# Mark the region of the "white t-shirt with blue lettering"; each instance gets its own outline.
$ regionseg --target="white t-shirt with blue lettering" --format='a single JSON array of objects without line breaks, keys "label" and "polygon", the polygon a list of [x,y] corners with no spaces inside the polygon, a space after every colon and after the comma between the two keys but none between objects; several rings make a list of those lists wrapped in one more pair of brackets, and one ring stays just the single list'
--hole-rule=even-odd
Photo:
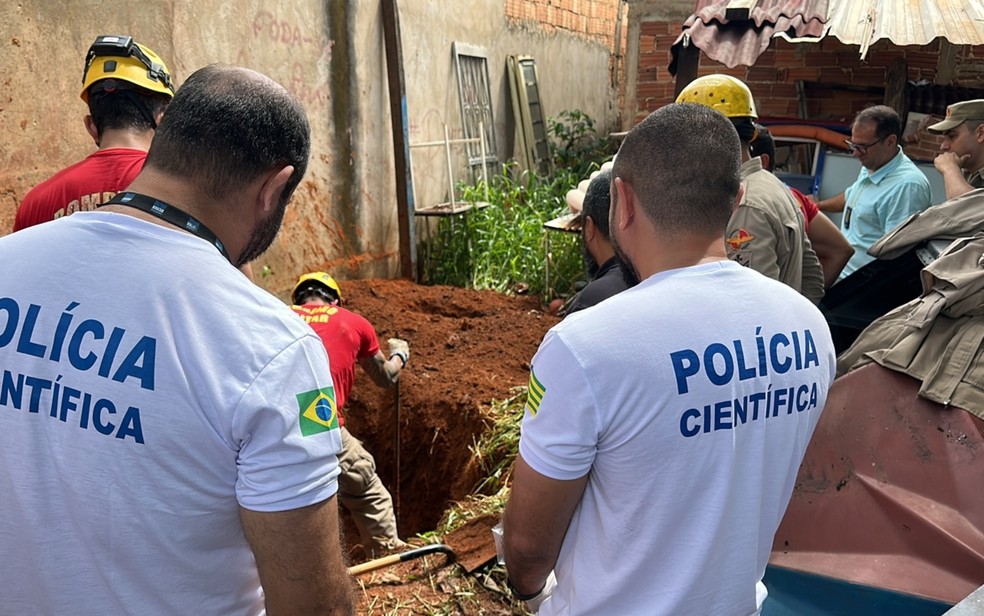
[{"label": "white t-shirt with blue lettering", "polygon": [[589,474],[588,483],[568,529],[556,566],[557,586],[539,614],[699,615],[756,613],[764,597],[762,580],[776,529],[785,511],[799,466],[822,409],[835,372],[835,354],[826,322],[813,304],[788,287],[728,260],[660,273],[594,307],[570,316],[548,332],[532,362],[531,393],[522,427],[520,454],[534,470],[553,479],[570,480]]},{"label": "white t-shirt with blue lettering", "polygon": [[263,598],[253,556],[243,535],[238,507],[264,512],[294,509],[325,500],[335,494],[340,435],[332,415],[332,386],[324,347],[315,333],[284,304],[246,279],[209,243],[189,234],[120,214],[96,211],[79,213],[0,238],[0,370],[0,612],[15,614],[262,614]]}]

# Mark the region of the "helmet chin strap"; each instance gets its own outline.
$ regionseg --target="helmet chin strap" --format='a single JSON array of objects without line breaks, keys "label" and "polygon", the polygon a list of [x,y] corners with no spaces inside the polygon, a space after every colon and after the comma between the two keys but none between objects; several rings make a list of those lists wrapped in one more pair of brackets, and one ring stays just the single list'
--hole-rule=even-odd
[{"label": "helmet chin strap", "polygon": [[[135,106],[144,118],[150,125],[152,130],[156,130],[158,125],[144,99],[127,85],[114,79],[106,79],[98,82],[90,89],[90,102],[92,96],[99,94],[112,95],[118,95],[126,98]],[[98,127],[101,133],[102,127]]]},{"label": "helmet chin strap", "polygon": [[124,90],[119,92],[134,104],[151,126],[151,129],[156,131],[158,125],[156,121],[143,98],[134,92],[129,90]]},{"label": "helmet chin strap", "polygon": [[[312,294],[317,296],[329,304],[340,305],[341,303],[339,298],[335,297],[320,284],[312,284],[309,286],[304,288],[299,292],[296,295],[298,299],[302,299]],[[295,301],[295,304],[300,303]]]}]

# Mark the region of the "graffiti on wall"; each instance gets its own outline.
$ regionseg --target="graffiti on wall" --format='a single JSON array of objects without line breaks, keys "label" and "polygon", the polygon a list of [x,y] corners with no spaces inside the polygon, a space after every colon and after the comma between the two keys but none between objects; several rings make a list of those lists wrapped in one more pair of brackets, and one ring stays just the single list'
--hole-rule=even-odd
[{"label": "graffiti on wall", "polygon": [[[330,96],[329,87],[329,74],[332,50],[334,42],[312,24],[295,22],[262,9],[254,17],[251,30],[253,38],[265,44],[287,48],[292,59],[289,69],[289,73],[283,85],[309,109],[323,110],[327,108]],[[241,52],[240,57],[246,56],[245,52]],[[316,60],[311,62],[312,54]]]}]

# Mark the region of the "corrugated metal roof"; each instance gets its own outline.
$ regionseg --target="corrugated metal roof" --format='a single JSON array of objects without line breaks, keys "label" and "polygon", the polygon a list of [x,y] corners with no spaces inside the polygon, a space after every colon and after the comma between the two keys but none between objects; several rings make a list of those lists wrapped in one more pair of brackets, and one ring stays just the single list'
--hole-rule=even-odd
[{"label": "corrugated metal roof", "polygon": [[683,24],[683,32],[672,47],[673,60],[668,70],[675,74],[676,60],[680,45],[694,44],[710,58],[732,68],[739,65],[751,65],[768,47],[771,38],[782,33],[791,38],[810,37],[816,39],[823,35],[827,18],[829,0],[758,0],[746,20],[734,21],[726,18],[728,0],[697,0],[694,14]]},{"label": "corrugated metal roof", "polygon": [[751,66],[767,48],[771,39],[780,36],[794,42],[815,42],[826,36],[833,36],[846,44],[859,45],[861,57],[865,57],[871,44],[880,39],[887,39],[898,45],[926,45],[939,36],[954,44],[984,45],[984,0],[759,0],[746,20],[727,20],[726,11],[729,0],[697,0],[694,14],[683,24],[683,32],[673,45],[670,72],[675,73],[677,57],[681,45],[694,44],[710,58],[732,68],[739,65]]},{"label": "corrugated metal roof", "polygon": [[866,54],[868,47],[877,40],[887,39],[898,45],[926,45],[941,36],[953,44],[968,45],[984,44],[984,2],[977,0],[832,0],[827,19],[827,35],[833,36],[843,43],[860,45],[862,59]]}]

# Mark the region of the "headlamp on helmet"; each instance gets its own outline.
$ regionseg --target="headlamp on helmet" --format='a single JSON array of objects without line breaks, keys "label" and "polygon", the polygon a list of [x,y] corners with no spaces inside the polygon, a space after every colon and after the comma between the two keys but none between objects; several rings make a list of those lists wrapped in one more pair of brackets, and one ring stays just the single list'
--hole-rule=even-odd
[{"label": "headlamp on helmet", "polygon": [[99,35],[87,52],[83,77],[82,100],[88,103],[90,86],[100,81],[111,79],[119,84],[123,82],[147,91],[164,95],[170,98],[174,96],[174,87],[168,70],[162,59],[152,50],[134,42],[132,37],[123,35]]},{"label": "headlamp on helmet", "polygon": [[342,300],[342,296],[339,285],[330,275],[324,272],[312,272],[301,276],[295,285],[291,295],[292,303],[296,305],[300,304],[300,300],[306,295],[311,292],[317,293],[327,301]]}]

